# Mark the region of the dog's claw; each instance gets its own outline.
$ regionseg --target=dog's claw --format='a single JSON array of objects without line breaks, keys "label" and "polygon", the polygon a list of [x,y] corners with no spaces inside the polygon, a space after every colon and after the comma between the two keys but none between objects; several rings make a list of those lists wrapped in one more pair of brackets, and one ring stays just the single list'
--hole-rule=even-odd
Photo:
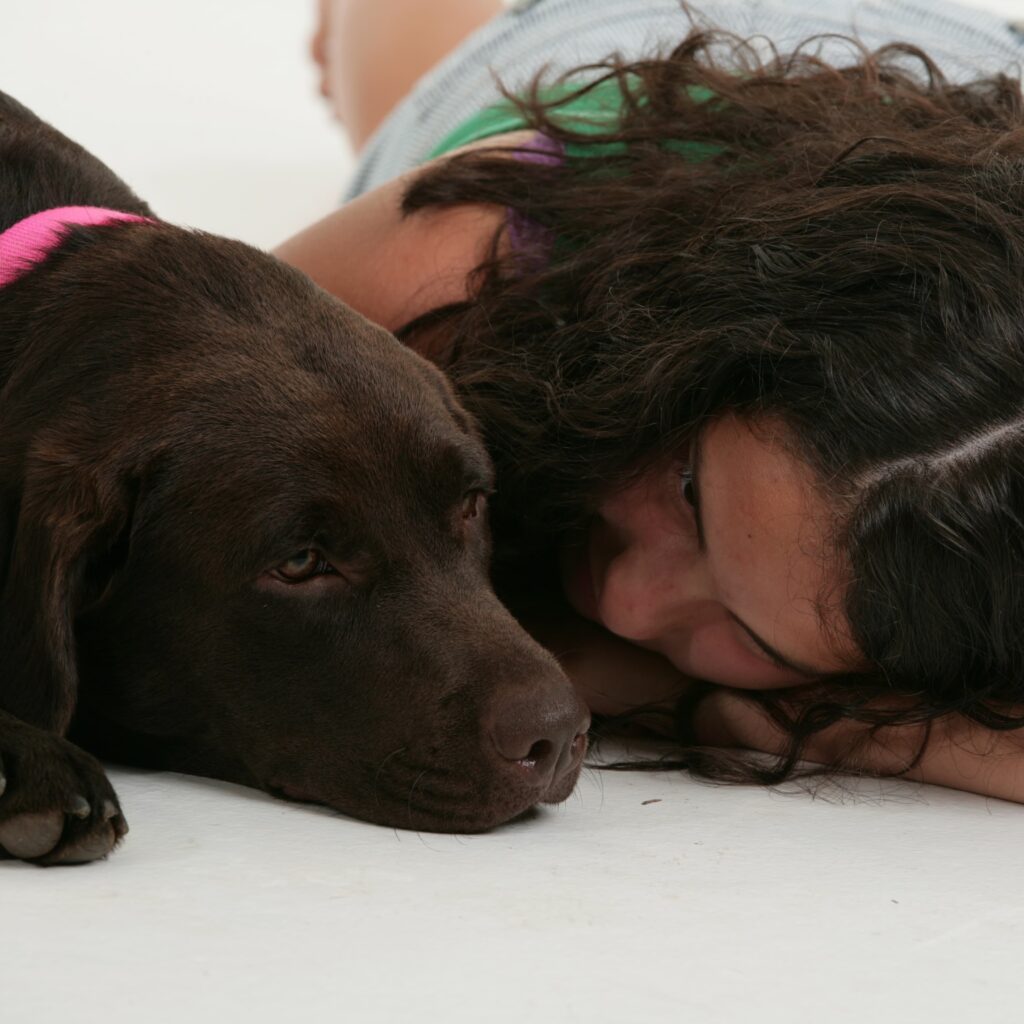
[{"label": "dog's claw", "polygon": [[55,847],[60,839],[64,827],[63,814],[53,811],[19,814],[0,825],[0,844],[9,854],[22,859],[30,859],[43,856]]},{"label": "dog's claw", "polygon": [[0,804],[0,858],[13,857],[39,865],[79,863],[106,857],[126,830],[116,796],[99,763],[89,754],[57,735],[30,726],[0,710],[0,779],[8,766],[15,766]]},{"label": "dog's claw", "polygon": [[86,863],[100,859],[110,852],[116,842],[116,836],[110,826],[94,830],[81,838],[62,847],[54,856],[44,858],[42,862],[47,865]]},{"label": "dog's claw", "polygon": [[116,842],[125,836],[129,831],[129,826],[118,807],[111,800],[107,799],[102,806],[102,820],[109,823],[113,831]]},{"label": "dog's claw", "polygon": [[91,806],[87,800],[78,793],[72,799],[69,807],[66,812],[75,817],[83,820],[89,817],[91,810]]}]

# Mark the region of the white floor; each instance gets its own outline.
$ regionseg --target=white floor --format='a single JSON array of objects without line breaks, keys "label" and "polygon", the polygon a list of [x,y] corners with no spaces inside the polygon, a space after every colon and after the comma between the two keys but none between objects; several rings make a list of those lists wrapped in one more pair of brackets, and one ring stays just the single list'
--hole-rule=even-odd
[{"label": "white floor", "polygon": [[[179,776],[119,770],[112,772],[133,829],[123,849],[106,863],[49,871],[0,862],[0,1022],[14,1024],[216,1021],[483,1021],[514,1024],[639,1021],[952,1024],[1022,1020],[1024,936],[1024,807],[926,787],[868,782],[828,799],[699,785],[683,776],[588,773],[568,804],[482,837],[418,835],[369,826],[230,786]],[[109,161],[165,217],[269,246],[331,207],[349,164],[345,148],[315,97],[313,73],[303,57],[313,0],[178,0],[173,4],[120,0],[5,0],[0,11],[0,86]],[[1024,18],[1024,0],[989,0],[988,6]]]}]

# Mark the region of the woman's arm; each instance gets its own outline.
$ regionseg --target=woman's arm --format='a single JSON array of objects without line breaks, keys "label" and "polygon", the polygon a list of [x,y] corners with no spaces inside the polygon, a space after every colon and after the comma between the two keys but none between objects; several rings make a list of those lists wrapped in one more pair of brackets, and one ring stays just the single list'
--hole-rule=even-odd
[{"label": "woman's arm", "polygon": [[[991,731],[958,715],[933,722],[930,736],[919,764],[908,770],[924,735],[924,726],[895,726],[878,729],[874,737],[868,737],[870,727],[859,723],[840,722],[809,738],[804,759],[838,768],[899,777],[1024,803],[1024,730],[1001,732]],[[778,754],[786,748],[787,737],[764,711],[735,691],[719,687],[698,704],[692,725],[698,741],[702,745],[744,748]]]},{"label": "woman's arm", "polygon": [[655,711],[653,715],[637,716],[635,723],[660,733],[672,734],[672,709],[693,683],[663,657],[627,642],[572,613],[559,612],[548,615],[540,615],[523,621],[523,625],[539,643],[553,653],[592,712],[599,715],[612,716],[635,712],[642,708]]},{"label": "woman's arm", "polygon": [[409,182],[404,176],[348,203],[279,246],[274,254],[308,274],[316,283],[370,319],[391,330],[436,307],[467,298],[466,276],[485,258],[487,244],[500,223],[501,209],[474,206],[422,211],[404,219],[401,213],[401,198]]},{"label": "woman's arm", "polygon": [[[308,274],[318,284],[373,321],[393,331],[429,310],[467,298],[467,276],[485,259],[495,232],[500,228],[507,213],[502,207],[473,205],[419,211],[405,218],[400,207],[404,192],[428,164],[351,201],[279,246],[274,254]],[[532,131],[511,133],[478,142],[463,149],[499,146],[511,150],[532,138]]]},{"label": "woman's arm", "polygon": [[[804,749],[805,760],[853,771],[904,778],[1024,803],[1024,730],[994,732],[957,715],[934,722],[920,763],[908,770],[924,736],[924,726],[898,726],[882,728],[869,738],[869,725],[843,721],[812,736]],[[577,617],[542,618],[524,624],[536,639],[555,654],[593,712],[614,716],[643,706],[669,711],[693,684],[662,657],[625,642]],[[786,749],[789,737],[759,707],[734,688],[717,687],[698,704],[691,726],[698,745],[749,749],[778,755]],[[639,723],[658,732],[671,732],[671,718],[647,715]]]}]

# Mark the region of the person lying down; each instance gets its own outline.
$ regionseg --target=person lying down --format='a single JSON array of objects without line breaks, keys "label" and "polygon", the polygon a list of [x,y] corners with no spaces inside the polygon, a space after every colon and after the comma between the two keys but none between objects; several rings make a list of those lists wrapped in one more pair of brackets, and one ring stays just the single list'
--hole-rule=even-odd
[{"label": "person lying down", "polygon": [[[940,2],[942,33],[923,10],[887,9],[853,25],[854,2],[744,4],[546,0],[504,11],[498,1],[324,0],[315,48],[328,98],[362,153],[349,202],[280,246],[277,254],[442,367],[479,423],[496,466],[494,579],[503,599],[565,666],[595,714],[640,720],[679,741],[677,764],[710,779],[769,784],[824,771],[894,775],[1024,802],[1024,107],[1019,68],[1024,38],[994,14]],[[503,96],[480,93],[489,67],[517,83]]]}]

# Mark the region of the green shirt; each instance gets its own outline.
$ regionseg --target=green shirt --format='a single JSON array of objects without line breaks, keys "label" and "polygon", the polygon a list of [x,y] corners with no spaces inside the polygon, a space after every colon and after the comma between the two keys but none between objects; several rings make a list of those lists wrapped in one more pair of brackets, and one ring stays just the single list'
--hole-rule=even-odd
[{"label": "green shirt", "polygon": [[[580,83],[565,83],[543,90],[541,96],[548,102],[566,97],[548,112],[552,121],[582,136],[607,134],[616,130],[620,122],[623,97],[619,79],[613,78],[597,84],[584,93],[579,94]],[[431,152],[428,158],[433,159],[480,140],[529,128],[522,114],[511,102],[504,101],[483,109],[466,120],[444,138]],[[624,142],[604,143],[570,143],[565,147],[567,156],[617,156],[627,152]],[[665,140],[665,148],[697,161],[709,158],[721,151],[721,146],[712,143]],[[713,93],[703,86],[691,86],[688,93],[698,102],[706,102],[713,98]]]}]

